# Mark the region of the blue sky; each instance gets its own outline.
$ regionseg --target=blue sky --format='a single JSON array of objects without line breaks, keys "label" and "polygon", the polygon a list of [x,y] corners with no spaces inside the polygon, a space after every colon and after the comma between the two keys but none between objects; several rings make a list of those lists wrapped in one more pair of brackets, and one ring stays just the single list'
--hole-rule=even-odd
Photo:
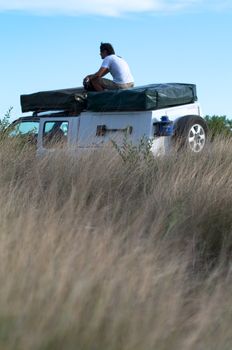
[{"label": "blue sky", "polygon": [[117,54],[125,58],[129,64],[135,79],[136,86],[154,83],[176,82],[193,83],[197,85],[198,96],[204,115],[209,114],[226,115],[232,119],[232,1],[206,0],[89,0],[82,1],[75,0],[0,0],[0,42],[1,46],[0,63],[0,118],[13,105],[12,120],[22,115],[20,105],[20,95],[45,90],[81,86],[83,77],[98,70],[101,63],[99,52],[100,41],[111,42]]}]

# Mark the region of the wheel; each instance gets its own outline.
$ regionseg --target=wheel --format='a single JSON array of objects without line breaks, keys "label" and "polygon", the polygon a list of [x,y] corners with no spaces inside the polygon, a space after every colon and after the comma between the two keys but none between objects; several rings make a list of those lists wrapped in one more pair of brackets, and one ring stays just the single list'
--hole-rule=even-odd
[{"label": "wheel", "polygon": [[173,140],[179,149],[184,147],[195,153],[198,153],[202,151],[206,145],[208,129],[207,125],[203,118],[199,116],[187,116],[180,118],[177,122],[174,127],[174,133]]}]

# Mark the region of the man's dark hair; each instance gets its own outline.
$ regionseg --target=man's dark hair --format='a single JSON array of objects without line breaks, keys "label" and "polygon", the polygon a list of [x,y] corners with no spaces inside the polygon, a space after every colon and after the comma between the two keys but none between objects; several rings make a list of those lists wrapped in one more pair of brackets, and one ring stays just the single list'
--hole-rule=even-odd
[{"label": "man's dark hair", "polygon": [[105,50],[106,52],[107,50],[108,55],[115,54],[115,52],[113,46],[109,43],[102,43],[101,41],[100,50],[101,52]]}]

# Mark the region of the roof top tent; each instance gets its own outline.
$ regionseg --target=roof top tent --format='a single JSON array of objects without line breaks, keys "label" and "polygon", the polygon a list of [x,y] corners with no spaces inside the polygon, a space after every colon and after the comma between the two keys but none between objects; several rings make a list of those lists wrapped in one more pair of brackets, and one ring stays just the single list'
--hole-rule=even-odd
[{"label": "roof top tent", "polygon": [[167,83],[165,84],[152,84],[128,89],[118,90],[111,90],[100,92],[87,92],[82,88],[76,88],[56,90],[46,91],[39,92],[27,95],[21,95],[21,102],[22,112],[33,112],[58,111],[62,110],[78,114],[85,110],[97,112],[122,111],[138,111],[155,110],[167,107],[176,106],[191,103],[197,101],[196,89],[196,85],[192,84],[174,83]]},{"label": "roof top tent", "polygon": [[21,95],[20,98],[22,112],[34,112],[35,115],[40,112],[56,111],[60,111],[62,110],[79,114],[85,109],[87,104],[86,100],[87,96],[86,91],[80,87],[72,88],[56,90],[47,91],[43,91],[25,95]]}]

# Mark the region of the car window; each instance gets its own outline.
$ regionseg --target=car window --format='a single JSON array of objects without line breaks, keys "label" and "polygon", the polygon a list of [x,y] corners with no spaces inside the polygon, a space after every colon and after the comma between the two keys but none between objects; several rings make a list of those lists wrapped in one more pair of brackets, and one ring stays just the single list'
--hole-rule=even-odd
[{"label": "car window", "polygon": [[43,137],[43,146],[46,148],[63,148],[67,143],[68,129],[69,125],[67,121],[62,121],[58,120],[60,121],[51,121],[47,122],[44,124]]},{"label": "car window", "polygon": [[12,136],[24,135],[28,134],[32,134],[36,135],[38,134],[39,126],[39,121],[20,121],[19,123],[13,124],[14,125],[10,126],[10,130],[9,135]]}]

